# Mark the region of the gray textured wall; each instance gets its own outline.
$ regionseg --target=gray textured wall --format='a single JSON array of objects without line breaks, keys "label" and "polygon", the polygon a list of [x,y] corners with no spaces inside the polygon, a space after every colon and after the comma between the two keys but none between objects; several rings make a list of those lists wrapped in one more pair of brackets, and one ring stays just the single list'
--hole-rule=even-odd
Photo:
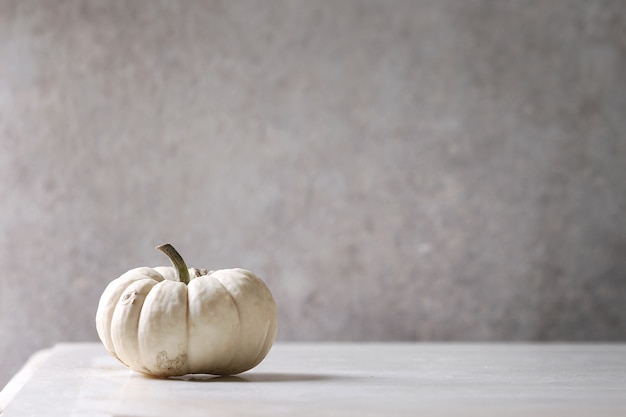
[{"label": "gray textured wall", "polygon": [[626,340],[626,1],[375,1],[165,2],[85,1],[25,2],[0,0],[0,386],[34,350],[61,341],[97,340],[93,318],[100,293],[108,282],[134,266],[168,264],[153,247],[166,241],[174,243],[193,267],[247,267],[266,279],[280,306],[280,340]]}]

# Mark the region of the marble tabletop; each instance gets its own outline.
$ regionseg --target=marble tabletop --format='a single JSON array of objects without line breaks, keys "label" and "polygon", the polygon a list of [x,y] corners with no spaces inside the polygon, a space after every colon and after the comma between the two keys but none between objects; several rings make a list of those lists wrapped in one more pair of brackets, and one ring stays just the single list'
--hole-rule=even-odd
[{"label": "marble tabletop", "polygon": [[251,371],[232,377],[192,375],[174,379],[149,378],[129,370],[108,355],[100,343],[58,344],[34,356],[0,393],[0,412],[3,417],[32,416],[140,416],[150,417],[181,416],[443,416],[626,416],[626,344],[444,344],[422,343],[277,343],[263,362]]}]

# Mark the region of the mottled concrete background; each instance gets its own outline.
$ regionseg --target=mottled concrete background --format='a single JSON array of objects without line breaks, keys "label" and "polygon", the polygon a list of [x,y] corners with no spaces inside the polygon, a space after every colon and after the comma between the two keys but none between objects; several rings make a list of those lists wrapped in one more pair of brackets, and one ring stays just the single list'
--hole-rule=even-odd
[{"label": "mottled concrete background", "polygon": [[272,1],[268,2],[32,1],[0,1],[0,386],[34,350],[62,341],[97,340],[93,315],[105,284],[133,266],[169,264],[153,247],[166,241],[176,245],[191,266],[218,268],[240,266],[253,270],[270,284],[280,308],[279,340],[572,340],[626,340],[626,1]]}]

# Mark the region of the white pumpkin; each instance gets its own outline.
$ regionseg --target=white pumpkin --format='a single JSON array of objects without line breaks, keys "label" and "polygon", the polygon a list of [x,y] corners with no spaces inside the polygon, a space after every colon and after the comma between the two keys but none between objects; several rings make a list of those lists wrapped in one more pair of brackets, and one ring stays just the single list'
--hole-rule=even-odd
[{"label": "white pumpkin", "polygon": [[98,335],[109,352],[124,364],[134,370],[145,374],[164,377],[196,373],[223,375],[237,374],[252,368],[262,361],[272,346],[277,330],[277,308],[271,293],[263,281],[251,272],[237,268],[209,272],[203,269],[187,268],[182,258],[170,244],[157,247],[171,258],[174,267],[143,267],[132,269],[111,282],[102,294],[96,315],[96,324]]}]

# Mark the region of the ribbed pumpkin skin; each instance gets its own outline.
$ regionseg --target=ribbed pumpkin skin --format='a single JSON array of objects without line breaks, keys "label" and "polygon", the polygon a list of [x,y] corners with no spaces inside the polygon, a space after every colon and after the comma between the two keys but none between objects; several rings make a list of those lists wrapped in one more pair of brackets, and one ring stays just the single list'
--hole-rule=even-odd
[{"label": "ribbed pumpkin skin", "polygon": [[263,360],[273,344],[277,330],[277,308],[271,293],[263,281],[251,272],[243,269],[226,269],[207,273],[203,270],[189,269],[191,279],[187,285],[176,280],[176,273],[173,267],[140,267],[129,271],[110,283],[102,294],[96,314],[96,324],[98,335],[108,351],[131,369],[145,374],[163,377],[197,373],[223,375],[232,375],[251,369]]}]

